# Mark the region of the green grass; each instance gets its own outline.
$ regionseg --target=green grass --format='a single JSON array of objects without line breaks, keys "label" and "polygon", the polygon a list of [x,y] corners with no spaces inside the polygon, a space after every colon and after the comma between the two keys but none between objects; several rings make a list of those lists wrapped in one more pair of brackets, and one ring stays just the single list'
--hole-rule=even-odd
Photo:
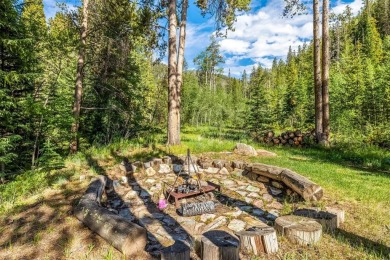
[{"label": "green grass", "polygon": [[[390,244],[390,220],[386,217],[390,215],[390,167],[387,163],[390,159],[390,152],[376,147],[363,145],[351,147],[340,145],[327,149],[318,147],[306,148],[268,147],[250,140],[242,131],[233,129],[221,129],[206,127],[199,128],[187,127],[182,130],[181,140],[183,144],[176,146],[167,146],[162,135],[154,136],[155,140],[143,139],[119,141],[107,146],[96,146],[64,160],[65,169],[48,171],[40,170],[26,172],[5,185],[0,185],[0,215],[7,211],[23,208],[25,198],[38,194],[47,187],[52,187],[56,189],[63,189],[64,194],[71,196],[71,192],[62,186],[82,174],[100,174],[105,172],[100,163],[106,163],[111,166],[120,162],[125,157],[129,157],[130,161],[140,160],[144,161],[154,157],[159,157],[169,154],[185,154],[189,148],[193,155],[208,152],[215,152],[232,151],[237,142],[244,142],[253,146],[258,149],[266,149],[276,153],[278,157],[248,157],[247,161],[270,164],[291,169],[307,177],[324,188],[324,201],[314,205],[319,206],[336,203],[346,208],[348,221],[345,227],[347,232],[335,236],[331,243],[338,243],[340,251],[346,245],[352,257],[363,256],[363,258],[386,258],[382,255],[383,247],[388,248]],[[305,251],[297,255],[292,252],[285,252],[282,259],[304,259],[307,255]],[[289,213],[292,209],[292,204],[286,203],[283,213]],[[104,258],[110,259],[112,254],[108,250]],[[325,254],[331,256],[333,252],[322,249]],[[376,244],[378,241],[382,246],[381,252]],[[41,240],[38,235],[33,242]]]}]

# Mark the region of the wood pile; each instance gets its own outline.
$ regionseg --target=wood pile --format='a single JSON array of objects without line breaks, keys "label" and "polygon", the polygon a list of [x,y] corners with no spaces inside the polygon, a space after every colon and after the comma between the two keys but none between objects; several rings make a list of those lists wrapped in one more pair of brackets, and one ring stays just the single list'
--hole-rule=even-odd
[{"label": "wood pile", "polygon": [[296,130],[294,131],[287,131],[282,133],[278,136],[275,136],[275,134],[273,131],[269,131],[264,134],[263,141],[264,143],[272,145],[280,145],[292,147],[302,147],[302,146],[311,144],[316,142],[316,140],[315,131],[303,132],[300,130]]}]

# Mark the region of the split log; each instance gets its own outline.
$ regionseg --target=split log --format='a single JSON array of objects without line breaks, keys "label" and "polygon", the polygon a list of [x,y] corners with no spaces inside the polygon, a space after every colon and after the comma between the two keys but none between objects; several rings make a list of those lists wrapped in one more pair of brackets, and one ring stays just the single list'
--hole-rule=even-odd
[{"label": "split log", "polygon": [[258,227],[251,230],[243,231],[236,233],[240,240],[240,245],[241,251],[247,254],[260,255],[260,253],[264,253],[269,254],[276,253],[278,250],[278,243],[276,235],[275,229],[271,227]]},{"label": "split log", "polygon": [[199,215],[207,213],[211,213],[215,212],[215,205],[213,201],[207,201],[205,202],[196,202],[183,204],[181,209],[182,211],[183,216],[192,216]]},{"label": "split log", "polygon": [[189,260],[190,258],[190,249],[186,244],[179,240],[176,240],[174,244],[168,247],[163,249],[161,253],[161,260]]},{"label": "split log", "polygon": [[86,192],[80,200],[78,205],[75,207],[74,212],[75,216],[89,228],[107,241],[107,242],[127,256],[135,255],[143,251],[146,245],[147,239],[147,235],[145,229],[114,213],[113,213],[107,209],[100,206],[100,202],[106,183],[106,177],[102,176],[98,176],[97,178],[93,179]]},{"label": "split log", "polygon": [[278,232],[282,235],[287,237],[291,242],[296,243],[302,245],[311,245],[316,243],[320,240],[322,233],[322,226],[317,222],[311,219],[304,217],[298,216],[288,215],[286,216],[278,217],[275,221],[275,227]]},{"label": "split log", "polygon": [[249,170],[256,174],[260,175],[276,180],[280,181],[281,179],[281,173],[286,169],[279,167],[274,166],[258,163],[254,163],[250,165],[251,167],[252,168],[247,170]]},{"label": "split log", "polygon": [[219,230],[213,230],[206,232],[202,235],[201,242],[201,252],[202,260],[239,260],[239,240],[235,237],[225,231]]},{"label": "split log", "polygon": [[334,232],[337,228],[337,215],[329,212],[317,210],[315,209],[299,209],[293,212],[294,215],[306,217],[310,218],[318,222],[322,227],[325,232]]},{"label": "split log", "polygon": [[317,201],[321,199],[323,195],[323,191],[321,187],[308,179],[290,170],[286,169],[284,169],[284,170],[280,175],[281,180],[289,187],[300,195],[307,201]]}]

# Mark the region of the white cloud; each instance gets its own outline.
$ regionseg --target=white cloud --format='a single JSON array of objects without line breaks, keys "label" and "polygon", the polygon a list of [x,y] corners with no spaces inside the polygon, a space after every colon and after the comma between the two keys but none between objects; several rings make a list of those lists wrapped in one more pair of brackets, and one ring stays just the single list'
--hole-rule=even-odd
[{"label": "white cloud", "polygon": [[356,16],[361,9],[363,5],[363,0],[354,0],[353,2],[349,3],[341,3],[343,2],[339,0],[336,6],[332,8],[332,12],[333,12],[336,14],[340,14],[346,9],[347,5],[352,9],[352,14]]},{"label": "white cloud", "polygon": [[221,41],[220,42],[220,49],[222,52],[226,52],[234,54],[242,54],[246,53],[250,45],[250,43],[246,41],[242,40],[232,39],[225,39]]},{"label": "white cloud", "polygon": [[[245,68],[249,72],[254,64],[258,63],[262,66],[267,67],[272,67],[272,62],[275,57],[285,59],[290,46],[296,50],[299,46],[312,39],[312,34],[313,26],[311,13],[297,16],[291,19],[282,17],[284,5],[283,0],[269,0],[264,7],[262,7],[255,12],[239,15],[235,24],[235,31],[228,32],[227,38],[220,40],[221,50],[223,54],[227,57],[224,66],[224,73],[227,74],[230,67],[231,75],[240,76]],[[340,13],[349,5],[352,9],[354,15],[356,15],[363,5],[362,0],[355,0],[348,4],[340,0],[333,4],[332,12]],[[246,64],[252,59],[253,64]],[[311,7],[309,6],[307,11],[311,12]],[[193,32],[195,36],[197,32]]]}]

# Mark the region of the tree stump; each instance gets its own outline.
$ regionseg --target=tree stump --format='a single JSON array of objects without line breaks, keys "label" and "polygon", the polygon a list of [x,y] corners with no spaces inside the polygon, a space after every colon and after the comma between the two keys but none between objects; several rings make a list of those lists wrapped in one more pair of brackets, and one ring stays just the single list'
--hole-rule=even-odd
[{"label": "tree stump", "polygon": [[298,216],[288,215],[286,216],[278,217],[275,221],[275,227],[278,232],[282,235],[287,237],[291,242],[296,243],[302,245],[309,245],[314,244],[320,240],[322,233],[322,227],[319,223],[314,220],[304,217]]},{"label": "tree stump", "polygon": [[345,211],[343,209],[332,207],[325,207],[326,211],[332,214],[338,215],[337,216],[337,229],[343,222],[344,224],[345,218]]},{"label": "tree stump", "polygon": [[239,260],[239,240],[235,237],[225,231],[219,230],[213,230],[206,232],[202,235],[201,242],[201,252],[202,260]]},{"label": "tree stump", "polygon": [[78,205],[75,207],[74,212],[75,216],[89,228],[107,241],[107,242],[127,256],[132,256],[144,251],[147,240],[146,230],[134,223],[100,206],[100,200],[106,184],[106,177],[102,176],[98,176],[97,178],[93,179],[86,192],[80,200]]},{"label": "tree stump", "polygon": [[317,210],[315,209],[299,209],[293,212],[294,215],[306,217],[310,218],[316,221],[322,225],[324,231],[327,232],[333,232],[337,229],[338,225],[338,220],[337,215],[329,212]]},{"label": "tree stump", "polygon": [[168,247],[163,249],[161,255],[161,260],[189,260],[190,258],[190,249],[184,242],[177,240],[174,244]]},{"label": "tree stump", "polygon": [[248,254],[259,255],[262,253],[270,254],[278,252],[278,244],[275,229],[271,227],[257,227],[249,230],[236,233],[240,240],[240,245],[241,251]]}]

